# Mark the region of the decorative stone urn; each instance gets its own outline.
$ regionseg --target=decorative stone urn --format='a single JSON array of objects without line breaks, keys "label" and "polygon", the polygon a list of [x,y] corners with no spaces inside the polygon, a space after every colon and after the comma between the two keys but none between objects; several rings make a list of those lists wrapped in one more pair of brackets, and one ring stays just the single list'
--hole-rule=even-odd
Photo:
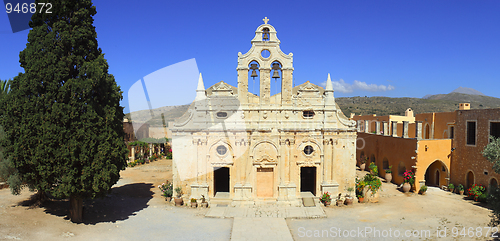
[{"label": "decorative stone urn", "polygon": [[386,173],[385,176],[386,182],[389,183],[392,181],[392,173]]},{"label": "decorative stone urn", "polygon": [[353,197],[346,197],[345,201],[345,205],[350,206],[348,205],[353,205]]},{"label": "decorative stone urn", "polygon": [[176,197],[174,198],[175,206],[182,206],[183,202],[183,199],[179,197],[179,198]]},{"label": "decorative stone urn", "polygon": [[360,170],[363,171],[365,170],[366,163],[362,163],[360,166]]},{"label": "decorative stone urn", "polygon": [[165,197],[165,199],[167,202],[171,202],[172,197]]},{"label": "decorative stone urn", "polygon": [[462,195],[464,194],[464,190],[459,190],[459,194]]},{"label": "decorative stone urn", "polygon": [[411,187],[412,186],[408,183],[406,182],[404,183],[402,188],[404,193],[408,193],[410,191]]}]

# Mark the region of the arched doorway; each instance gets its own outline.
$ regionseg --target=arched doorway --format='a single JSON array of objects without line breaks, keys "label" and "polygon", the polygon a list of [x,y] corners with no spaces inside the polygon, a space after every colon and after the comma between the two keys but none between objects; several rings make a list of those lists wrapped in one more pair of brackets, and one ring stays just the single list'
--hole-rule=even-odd
[{"label": "arched doorway", "polygon": [[427,186],[432,186],[439,187],[447,184],[447,182],[446,178],[449,177],[449,170],[445,163],[444,164],[441,160],[437,160],[433,162],[427,167],[425,174],[425,181]]},{"label": "arched doorway", "polygon": [[474,183],[474,175],[472,171],[469,171],[466,176],[466,187],[467,189],[471,187]]}]

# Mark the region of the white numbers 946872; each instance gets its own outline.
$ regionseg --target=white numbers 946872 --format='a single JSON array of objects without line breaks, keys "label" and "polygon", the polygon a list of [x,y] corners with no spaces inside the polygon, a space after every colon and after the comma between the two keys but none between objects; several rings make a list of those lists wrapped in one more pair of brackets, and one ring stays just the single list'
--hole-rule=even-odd
[{"label": "white numbers 946872", "polygon": [[41,13],[45,10],[45,13],[52,13],[51,9],[53,4],[49,3],[38,3],[38,5],[34,3],[29,4],[27,3],[18,3],[15,5],[10,4],[12,3],[7,3],[5,4],[6,12],[9,13],[15,12],[18,13],[34,13],[38,10],[36,9],[39,8],[39,13]]}]

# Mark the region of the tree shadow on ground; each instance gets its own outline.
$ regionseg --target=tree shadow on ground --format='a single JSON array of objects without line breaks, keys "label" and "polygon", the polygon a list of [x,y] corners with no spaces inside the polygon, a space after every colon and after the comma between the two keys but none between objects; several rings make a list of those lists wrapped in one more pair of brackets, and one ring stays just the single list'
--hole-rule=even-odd
[{"label": "tree shadow on ground", "polygon": [[[88,199],[83,201],[83,224],[95,224],[103,222],[114,222],[128,219],[130,216],[134,216],[136,212],[140,211],[148,207],[147,202],[153,198],[153,193],[152,188],[154,188],[153,184],[149,183],[134,183],[112,188],[112,192],[103,198],[97,199]],[[40,205],[40,207],[45,208],[45,212],[49,214],[64,217],[64,219],[69,220],[69,199],[63,199],[59,200],[55,199],[44,200]],[[27,206],[32,206],[37,200],[33,197],[28,200],[21,202],[20,205]]]}]

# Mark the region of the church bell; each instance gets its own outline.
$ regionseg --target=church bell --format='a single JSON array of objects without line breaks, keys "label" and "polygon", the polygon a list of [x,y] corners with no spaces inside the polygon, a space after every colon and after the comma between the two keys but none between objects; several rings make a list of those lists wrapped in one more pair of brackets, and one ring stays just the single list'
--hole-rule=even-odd
[{"label": "church bell", "polygon": [[258,75],[256,71],[257,68],[258,70],[257,64],[251,64],[250,70],[251,68],[252,70],[251,77],[256,78],[254,77],[258,77]]},{"label": "church bell", "polygon": [[273,63],[273,65],[272,69],[274,70],[272,78],[280,78],[279,72],[280,68],[278,63]]}]

